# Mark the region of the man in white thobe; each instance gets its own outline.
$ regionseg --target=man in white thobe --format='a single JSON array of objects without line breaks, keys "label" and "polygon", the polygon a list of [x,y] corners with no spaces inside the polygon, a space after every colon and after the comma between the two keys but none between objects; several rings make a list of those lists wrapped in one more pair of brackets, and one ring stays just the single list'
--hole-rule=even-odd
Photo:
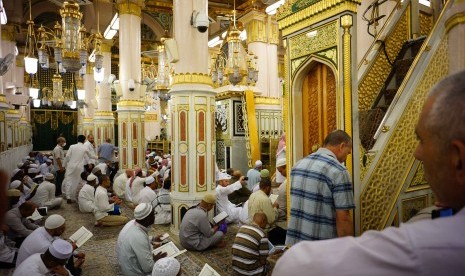
[{"label": "man in white thobe", "polygon": [[113,188],[114,193],[120,198],[125,198],[126,184],[132,175],[134,171],[127,169],[124,174],[123,172],[114,179]]},{"label": "man in white thobe", "polygon": [[157,196],[154,190],[156,189],[157,185],[156,180],[152,177],[150,176],[145,178],[145,187],[140,191],[139,195],[138,200],[135,204],[146,203],[151,204],[155,200]]},{"label": "man in white thobe", "polygon": [[160,253],[154,256],[152,253],[152,246],[148,234],[149,228],[154,224],[154,212],[152,206],[146,203],[141,203],[134,210],[134,220],[129,221],[122,229],[118,237],[116,250],[119,264],[123,275],[130,276],[151,275],[154,263],[159,259],[165,257],[167,253]]},{"label": "man in white thobe", "polygon": [[78,198],[79,210],[84,213],[89,213],[94,212],[95,208],[95,203],[96,183],[96,176],[93,174],[91,174],[87,176],[87,182],[82,188],[79,194]]},{"label": "man in white thobe", "polygon": [[95,202],[94,216],[96,220],[96,226],[113,226],[122,225],[128,222],[127,217],[120,215],[119,211],[119,206],[122,202],[118,197],[114,196],[110,199],[107,190],[110,186],[110,181],[108,176],[102,176],[102,181],[97,188],[95,193],[95,197],[94,204]]},{"label": "man in white thobe", "polygon": [[91,157],[84,156],[84,165],[86,165],[90,163],[90,159],[94,159],[94,162],[91,162],[95,165],[96,164],[98,159],[95,146],[94,145],[94,137],[91,133],[87,136],[87,140],[84,142],[84,146],[88,149],[87,150],[92,153],[95,158]]},{"label": "man in white thobe", "polygon": [[40,174],[45,176],[46,174],[51,173],[53,168],[52,164],[53,160],[53,157],[49,157],[52,158],[52,159],[47,158],[45,162],[39,166],[39,172]]},{"label": "man in white thobe", "polygon": [[63,191],[69,204],[76,200],[76,191],[78,184],[80,180],[80,175],[83,170],[84,162],[84,157],[92,158],[93,159],[97,159],[97,156],[84,145],[85,137],[84,135],[78,135],[78,144],[71,145],[66,155],[66,169],[65,178],[63,181]]},{"label": "man in white thobe", "polygon": [[47,173],[45,176],[45,181],[39,184],[35,194],[30,200],[35,203],[40,207],[46,207],[50,209],[57,208],[61,206],[63,198],[56,198],[55,195],[56,186],[53,184],[55,179],[53,174]]},{"label": "man in white thobe", "polygon": [[231,176],[225,173],[220,172],[219,176],[218,185],[216,189],[217,200],[216,204],[218,212],[225,212],[229,215],[226,220],[228,223],[235,222],[240,222],[241,213],[246,211],[242,207],[238,207],[229,201],[228,196],[230,194],[237,190],[241,189],[244,184],[245,186],[247,182],[245,181],[243,175],[239,180],[232,184],[229,183]]}]

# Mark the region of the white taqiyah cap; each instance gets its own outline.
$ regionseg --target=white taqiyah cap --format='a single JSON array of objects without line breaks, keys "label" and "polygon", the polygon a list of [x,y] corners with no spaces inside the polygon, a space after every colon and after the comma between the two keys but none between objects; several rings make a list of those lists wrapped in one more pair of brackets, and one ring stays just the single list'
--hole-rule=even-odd
[{"label": "white taqiyah cap", "polygon": [[65,223],[65,220],[61,215],[55,214],[51,215],[46,219],[46,220],[44,225],[46,229],[55,229],[61,226]]},{"label": "white taqiyah cap", "polygon": [[11,181],[9,188],[12,189],[16,189],[21,185],[21,181],[17,180],[16,180],[12,182]]},{"label": "white taqiyah cap", "polygon": [[134,218],[137,220],[141,220],[149,216],[152,211],[152,207],[151,204],[143,203],[142,203],[138,205],[137,206],[134,211]]},{"label": "white taqiyah cap", "polygon": [[45,180],[54,180],[54,175],[50,173],[47,173],[45,176]]},{"label": "white taqiyah cap", "polygon": [[18,164],[17,162],[17,167],[19,170],[22,166],[23,168],[24,163],[20,162]]},{"label": "white taqiyah cap", "polygon": [[35,176],[34,179],[40,178],[44,178],[45,177],[41,174],[39,174]]},{"label": "white taqiyah cap", "polygon": [[145,184],[148,185],[153,184],[151,183],[155,182],[155,179],[151,176],[149,176],[145,178]]},{"label": "white taqiyah cap", "polygon": [[31,167],[31,168],[28,169],[28,173],[39,173],[39,170],[36,168]]},{"label": "white taqiyah cap", "polygon": [[218,178],[218,180],[227,180],[231,179],[231,176],[229,174],[222,172],[220,172]]},{"label": "white taqiyah cap", "polygon": [[72,256],[73,248],[70,242],[61,239],[57,239],[53,241],[48,250],[50,251],[51,255],[58,259],[63,260],[65,260]]},{"label": "white taqiyah cap", "polygon": [[180,270],[180,265],[179,261],[172,257],[166,257],[158,260],[154,265],[152,272],[152,276],[177,276]]},{"label": "white taqiyah cap", "polygon": [[96,180],[96,176],[95,175],[91,173],[91,175],[90,173],[87,177],[87,181],[92,181]]},{"label": "white taqiyah cap", "polygon": [[277,160],[276,163],[276,167],[278,167],[285,166],[286,164],[286,160],[285,158],[281,158]]},{"label": "white taqiyah cap", "polygon": [[38,165],[33,163],[34,164],[30,164],[29,167],[30,168],[38,168],[39,166]]},{"label": "white taqiyah cap", "polygon": [[255,163],[255,168],[259,167],[263,165],[261,160],[257,160]]}]

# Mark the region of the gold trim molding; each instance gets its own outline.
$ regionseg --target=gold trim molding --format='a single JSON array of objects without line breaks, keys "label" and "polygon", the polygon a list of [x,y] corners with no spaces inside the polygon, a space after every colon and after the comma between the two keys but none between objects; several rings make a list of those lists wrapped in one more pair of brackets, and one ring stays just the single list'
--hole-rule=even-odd
[{"label": "gold trim molding", "polygon": [[243,91],[225,91],[227,92],[222,92],[217,94],[215,97],[215,99],[216,101],[228,99],[235,97],[242,97],[244,93]]},{"label": "gold trim molding", "polygon": [[213,86],[213,83],[211,78],[208,74],[198,73],[181,73],[179,74],[175,74],[173,77],[173,81],[172,85],[181,84],[203,84],[211,86]]},{"label": "gold trim molding", "polygon": [[1,102],[6,103],[6,96],[2,94],[0,94],[0,104]]},{"label": "gold trim molding", "polygon": [[10,109],[7,111],[7,115],[8,114],[18,115],[19,114],[19,110],[14,109]]},{"label": "gold trim molding", "polygon": [[144,101],[134,100],[122,100],[116,105],[119,107],[144,107],[145,105]]},{"label": "gold trim molding", "polygon": [[139,1],[133,2],[126,1],[118,3],[117,6],[119,14],[119,15],[128,14],[134,15],[140,17],[141,17],[141,12],[142,8],[144,5],[144,1]]},{"label": "gold trim molding", "polygon": [[259,97],[255,97],[255,103],[256,105],[260,104],[267,105],[280,105],[281,103],[281,102],[280,98],[276,98],[264,97],[257,96]]},{"label": "gold trim molding", "polygon": [[97,111],[94,113],[94,117],[99,116],[105,117],[109,116],[113,117],[113,112],[111,111]]},{"label": "gold trim molding", "polygon": [[291,60],[302,57],[307,56],[310,54],[317,52],[337,46],[338,35],[338,30],[337,21],[335,20],[320,27],[311,30],[316,32],[316,34],[314,37],[309,37],[306,32],[293,37],[289,39],[289,43]]},{"label": "gold trim molding", "polygon": [[465,12],[461,12],[463,13],[458,13],[454,15],[445,22],[445,30],[446,34],[450,32],[449,31],[457,25],[460,24],[465,24]]}]

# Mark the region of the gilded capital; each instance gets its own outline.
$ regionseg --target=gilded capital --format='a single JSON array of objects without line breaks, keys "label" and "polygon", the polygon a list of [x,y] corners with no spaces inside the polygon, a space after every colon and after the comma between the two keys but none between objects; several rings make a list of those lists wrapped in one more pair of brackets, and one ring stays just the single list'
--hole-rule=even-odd
[{"label": "gilded capital", "polygon": [[100,50],[103,52],[111,53],[111,48],[113,44],[111,40],[106,40],[101,43]]},{"label": "gilded capital", "polygon": [[117,5],[118,11],[120,15],[124,14],[128,14],[135,15],[139,17],[141,17],[141,11],[144,6],[144,0],[117,0]]},{"label": "gilded capital", "polygon": [[16,42],[14,27],[13,25],[8,24],[1,27],[1,38],[3,41],[7,41]]},{"label": "gilded capital", "polygon": [[353,22],[352,16],[350,15],[345,15],[341,17],[341,26],[345,29],[350,28],[352,26]]}]

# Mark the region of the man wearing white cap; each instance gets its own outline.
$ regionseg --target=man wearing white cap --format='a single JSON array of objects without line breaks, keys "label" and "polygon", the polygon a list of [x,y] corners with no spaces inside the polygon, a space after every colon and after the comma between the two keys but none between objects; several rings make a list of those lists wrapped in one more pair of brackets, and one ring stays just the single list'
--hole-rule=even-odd
[{"label": "man wearing white cap", "polygon": [[21,193],[18,202],[11,207],[16,208],[18,207],[23,203],[25,202],[28,195],[29,194],[26,194],[25,188],[23,182],[19,180],[15,180],[10,183],[9,189],[16,189],[20,191]]},{"label": "man wearing white cap", "polygon": [[[44,163],[39,166],[39,170],[40,174],[45,175],[52,172],[52,162],[54,161],[48,158],[47,158]],[[53,157],[49,157],[52,158],[53,160]]]},{"label": "man wearing white cap", "polygon": [[14,276],[25,276],[48,275],[53,275],[66,276],[71,274],[65,267],[66,262],[72,255],[73,249],[72,245],[68,242],[61,239],[54,240],[44,254],[37,253],[30,256],[17,267],[13,275]]},{"label": "man wearing white cap", "polygon": [[[122,229],[118,237],[116,250],[117,252],[118,259],[123,275],[128,276],[150,275],[152,271],[155,261],[166,256],[166,253],[160,253],[154,256],[152,253],[151,241],[149,240],[148,231],[155,221],[154,212],[151,204],[141,203],[134,210],[134,220],[129,221]],[[155,240],[159,240],[158,236]]]},{"label": "man wearing white cap", "polygon": [[90,213],[94,211],[95,209],[95,196],[97,184],[96,183],[96,176],[93,174],[91,174],[87,176],[87,181],[80,191],[79,194],[78,198],[79,210],[84,213]]},{"label": "man wearing white cap", "polygon": [[26,218],[30,216],[36,211],[36,205],[32,202],[28,201],[23,203],[19,207],[11,209],[7,212],[5,218],[5,222],[9,228],[8,235],[12,240],[16,242],[16,246],[19,247],[26,237],[32,233],[36,229],[40,227],[30,221]]},{"label": "man wearing white cap", "polygon": [[108,196],[107,190],[110,186],[110,181],[108,176],[102,176],[99,180],[99,185],[96,190],[94,204],[95,202],[95,208],[93,212],[96,220],[96,226],[116,226],[125,224],[128,222],[128,218],[124,216],[120,215],[119,206],[122,202],[118,197],[114,196],[110,199]]},{"label": "man wearing white cap", "polygon": [[248,180],[247,181],[247,185],[249,190],[252,191],[255,185],[260,182],[261,178],[260,177],[260,172],[262,169],[262,161],[258,160],[255,163],[254,168],[250,169],[247,173]]},{"label": "man wearing white cap", "polygon": [[152,276],[176,276],[181,274],[180,264],[179,261],[172,257],[166,257],[157,261],[154,265],[152,272]]},{"label": "man wearing white cap", "polygon": [[282,228],[287,230],[287,181],[286,160],[285,158],[281,158],[276,161],[276,170],[283,176],[284,180],[280,185],[278,189],[278,196],[277,201],[279,206],[278,209],[278,218],[276,224]]},{"label": "man wearing white cap", "polygon": [[156,198],[157,196],[154,190],[157,188],[157,184],[155,180],[152,176],[150,176],[145,178],[145,186],[140,192],[137,198],[133,198],[133,202],[136,204],[145,203],[151,204]]},{"label": "man wearing white cap", "polygon": [[242,175],[239,180],[232,184],[229,184],[231,177],[228,173],[220,172],[218,182],[218,186],[216,187],[217,201],[216,203],[218,212],[226,212],[228,215],[227,222],[231,223],[232,222],[239,222],[241,217],[241,213],[245,211],[242,207],[237,207],[229,201],[228,196],[230,194],[237,190],[242,189],[243,185],[247,184]]},{"label": "man wearing white cap", "polygon": [[213,209],[216,203],[216,195],[207,192],[199,204],[188,209],[181,222],[179,236],[180,242],[183,247],[188,250],[203,251],[210,247],[216,246],[219,247],[224,247],[226,243],[222,240],[227,229],[221,230],[219,225],[211,226],[208,217],[208,212]]},{"label": "man wearing white cap", "polygon": [[63,198],[55,198],[55,194],[56,186],[52,183],[54,183],[54,175],[48,172],[45,176],[45,181],[40,184],[37,188],[35,195],[30,200],[35,203],[41,207],[46,207],[50,209],[57,208],[61,206]]}]

